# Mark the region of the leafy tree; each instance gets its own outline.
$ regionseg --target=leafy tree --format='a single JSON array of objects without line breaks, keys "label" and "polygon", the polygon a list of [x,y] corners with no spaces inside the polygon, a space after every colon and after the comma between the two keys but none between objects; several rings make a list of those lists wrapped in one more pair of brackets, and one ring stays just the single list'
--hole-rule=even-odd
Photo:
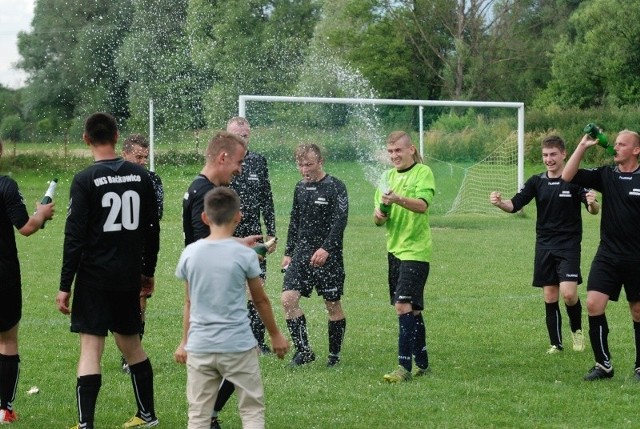
[{"label": "leafy tree", "polygon": [[19,115],[9,115],[4,117],[0,123],[0,138],[8,140],[17,141],[21,140],[25,127],[23,120],[21,119]]},{"label": "leafy tree", "polygon": [[537,100],[539,107],[554,104],[562,107],[573,106],[584,108],[609,104],[614,106],[636,104],[640,96],[640,29],[635,23],[640,17],[640,3],[620,0],[595,0],[583,3],[570,18],[571,31],[554,46],[552,57],[552,78],[546,90]]},{"label": "leafy tree", "polygon": [[313,0],[251,0],[244,2],[213,2],[206,0],[190,0],[188,9],[187,28],[192,48],[191,55],[196,68],[209,80],[209,88],[205,96],[204,104],[207,123],[212,126],[222,126],[228,118],[237,112],[237,97],[241,94],[285,94],[295,83],[304,58],[304,53],[312,34],[313,29],[319,17],[319,3]]},{"label": "leafy tree", "polygon": [[161,129],[187,129],[201,127],[203,123],[201,100],[205,82],[204,76],[193,67],[189,41],[185,31],[188,0],[139,0],[134,3],[133,21],[130,30],[119,51],[116,63],[120,80],[128,82],[128,98],[131,117],[128,124],[129,128],[136,129],[146,127],[148,122],[148,110],[149,98],[154,100],[155,125]]},{"label": "leafy tree", "polygon": [[128,28],[131,2],[126,0],[95,0],[91,1],[75,0],[41,0],[36,2],[31,32],[18,34],[18,46],[22,59],[18,65],[30,75],[24,96],[24,107],[26,115],[38,120],[52,114],[65,119],[69,119],[86,111],[104,109],[120,117],[127,115],[126,98],[126,83],[119,80],[114,67],[114,56]]}]

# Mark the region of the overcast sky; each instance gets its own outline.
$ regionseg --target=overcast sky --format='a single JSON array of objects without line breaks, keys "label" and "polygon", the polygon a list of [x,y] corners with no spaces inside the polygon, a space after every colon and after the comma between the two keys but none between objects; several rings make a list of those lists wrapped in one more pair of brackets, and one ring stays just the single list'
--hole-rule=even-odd
[{"label": "overcast sky", "polygon": [[0,0],[0,84],[7,87],[16,88],[24,85],[25,74],[16,70],[13,65],[18,61],[19,57],[17,47],[17,35],[19,31],[28,31],[32,20],[35,0]]}]

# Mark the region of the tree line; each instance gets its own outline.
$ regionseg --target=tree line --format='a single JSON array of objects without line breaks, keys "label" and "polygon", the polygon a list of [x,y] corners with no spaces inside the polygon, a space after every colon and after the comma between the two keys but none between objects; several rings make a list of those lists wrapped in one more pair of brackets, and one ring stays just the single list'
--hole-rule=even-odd
[{"label": "tree line", "polygon": [[[465,100],[523,101],[529,110],[537,113],[591,109],[637,109],[640,91],[640,28],[635,24],[640,18],[640,2],[609,0],[251,0],[37,0],[31,28],[18,36],[19,65],[29,76],[26,86],[17,90],[0,87],[0,137],[18,139],[28,136],[59,136],[80,131],[84,116],[99,109],[113,113],[128,129],[145,129],[148,121],[148,99],[155,99],[155,124],[159,129],[186,130],[220,126],[237,112],[237,98],[239,94]],[[386,119],[393,121],[397,111],[386,111]],[[328,124],[314,115],[319,126]],[[332,116],[325,110],[319,116]],[[295,116],[295,108],[286,113]]]}]

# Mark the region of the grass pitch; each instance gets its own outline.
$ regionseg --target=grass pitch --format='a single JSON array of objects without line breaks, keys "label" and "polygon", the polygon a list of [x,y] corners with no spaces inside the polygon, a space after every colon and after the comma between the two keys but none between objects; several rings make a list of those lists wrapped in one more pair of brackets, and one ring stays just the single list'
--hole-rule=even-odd
[{"label": "grass pitch", "polygon": [[[350,215],[345,237],[346,292],[343,303],[347,318],[347,329],[341,365],[326,369],[327,321],[323,303],[317,295],[301,302],[307,317],[311,343],[319,359],[307,367],[291,370],[286,363],[269,356],[261,359],[267,404],[267,428],[612,428],[637,427],[637,400],[640,388],[632,379],[634,353],[630,318],[625,300],[609,305],[610,343],[616,375],[611,381],[588,383],[581,379],[593,362],[589,345],[583,354],[571,351],[568,321],[563,308],[565,351],[557,355],[545,355],[548,344],[541,291],[530,286],[535,234],[535,211],[532,203],[524,217],[443,216],[454,187],[437,195],[432,208],[434,251],[426,294],[425,321],[432,374],[402,385],[387,385],[381,377],[397,365],[397,318],[388,301],[384,231],[371,223],[373,186],[366,182],[359,166],[354,163],[327,163],[326,170],[346,182],[350,198]],[[53,172],[42,169],[14,174],[31,209],[52,177],[59,177],[56,218],[34,237],[17,237],[23,275],[24,311],[20,332],[21,375],[15,407],[20,417],[15,428],[63,428],[76,424],[75,379],[79,337],[69,332],[69,320],[55,309],[61,261],[65,211],[73,170]],[[156,410],[163,428],[186,427],[185,368],[173,362],[172,354],[181,336],[183,285],[172,275],[183,245],[180,216],[182,195],[201,166],[157,167],[167,191],[155,295],[149,303],[144,344],[154,366]],[[103,385],[98,399],[96,426],[102,428],[117,428],[136,411],[129,377],[120,372],[119,353],[109,337],[103,361]],[[284,244],[293,188],[299,176],[292,164],[271,164],[279,237]],[[287,332],[279,297],[282,279],[279,267],[284,245],[269,257],[267,287],[280,329]],[[599,216],[584,215],[583,268],[585,278],[597,244]],[[241,428],[235,395],[221,415],[223,429]],[[40,389],[40,394],[26,394],[33,385]],[[579,291],[584,304],[586,293],[583,285]]]}]

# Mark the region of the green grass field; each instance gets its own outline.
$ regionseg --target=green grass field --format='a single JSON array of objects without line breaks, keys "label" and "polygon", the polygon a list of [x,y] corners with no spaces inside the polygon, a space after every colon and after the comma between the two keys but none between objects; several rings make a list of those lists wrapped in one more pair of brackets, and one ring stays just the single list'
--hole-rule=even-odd
[{"label": "green grass field", "polygon": [[[535,218],[532,204],[526,216],[443,216],[454,197],[455,186],[444,179],[432,207],[434,249],[426,295],[425,319],[432,372],[429,376],[400,385],[387,385],[381,376],[397,365],[397,318],[388,301],[384,231],[371,223],[373,186],[366,182],[359,166],[354,163],[329,164],[325,169],[346,182],[350,198],[350,215],[345,237],[346,293],[343,300],[348,322],[342,362],[337,368],[326,368],[327,324],[323,302],[316,296],[302,302],[309,324],[311,343],[320,359],[307,367],[293,370],[274,357],[261,358],[267,405],[267,428],[609,428],[638,427],[636,412],[640,387],[632,377],[634,354],[631,322],[625,301],[609,305],[610,343],[617,375],[611,381],[588,383],[581,379],[594,362],[589,345],[584,353],[571,352],[567,317],[563,309],[566,351],[558,355],[545,355],[548,344],[541,291],[531,287]],[[75,370],[78,354],[78,337],[69,332],[69,319],[56,311],[55,304],[61,262],[64,218],[72,172],[52,172],[44,167],[34,171],[14,173],[30,208],[46,189],[46,180],[58,175],[57,216],[44,230],[29,238],[17,237],[23,274],[24,309],[21,330],[21,375],[15,407],[20,416],[15,428],[64,428],[76,423]],[[182,195],[200,166],[159,168],[165,185],[166,195],[156,292],[149,304],[144,344],[154,366],[157,413],[163,428],[186,427],[185,369],[171,358],[181,336],[183,285],[172,276],[183,245],[180,218]],[[103,385],[98,401],[96,424],[99,428],[117,428],[136,411],[129,378],[120,371],[119,354],[109,338],[103,360]],[[285,242],[293,186],[299,177],[293,165],[271,164],[280,239]],[[282,277],[279,268],[283,245],[269,258],[267,288],[281,329],[286,329],[279,299]],[[599,216],[585,216],[582,267],[585,276],[597,245]],[[241,428],[234,396],[221,415],[223,429]],[[25,392],[36,385],[41,393],[30,396]],[[584,287],[579,288],[584,303],[586,293]]]}]

